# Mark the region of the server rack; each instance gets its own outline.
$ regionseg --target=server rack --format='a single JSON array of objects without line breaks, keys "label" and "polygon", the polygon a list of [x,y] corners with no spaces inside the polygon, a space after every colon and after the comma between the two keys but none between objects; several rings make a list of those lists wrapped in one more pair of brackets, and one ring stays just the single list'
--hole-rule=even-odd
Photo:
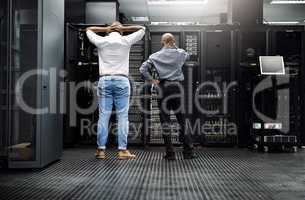
[{"label": "server rack", "polygon": [[194,100],[196,93],[199,80],[199,72],[202,66],[202,59],[201,55],[202,49],[202,34],[199,30],[193,29],[195,30],[187,30],[183,32],[183,48],[187,51],[190,56],[189,60],[187,60],[183,68],[183,72],[185,76],[185,79],[183,83],[184,87],[185,111],[186,109],[186,127],[189,131],[192,136],[194,144],[198,144],[202,143],[202,133],[198,130],[196,130],[196,120],[199,118],[196,114],[197,109]]},{"label": "server rack", "polygon": [[[205,87],[199,92],[198,87],[208,81],[212,82],[217,81],[221,84],[225,82],[229,83],[236,80],[235,75],[235,46],[236,40],[234,36],[234,26],[179,26],[162,25],[158,26],[149,26],[151,42],[151,53],[155,52],[156,44],[160,50],[160,40],[162,33],[169,32],[178,38],[179,43],[179,47],[186,49],[191,55],[191,59],[184,65],[185,84],[185,97],[187,108],[187,114],[188,124],[193,137],[194,142],[198,144],[211,145],[237,145],[237,128],[233,134],[224,133],[227,129],[228,123],[236,124],[236,116],[234,115],[236,107],[235,105],[236,101],[235,97],[236,89],[232,88],[228,94],[229,108],[224,114],[206,114],[199,111],[194,100],[195,95],[200,95],[206,98],[202,99],[198,103],[202,107],[212,106],[212,102],[217,107],[222,105],[218,98],[218,103],[211,101],[207,103],[206,97],[211,97],[212,95],[206,95],[202,92],[206,92]],[[177,133],[174,133],[171,138],[179,145]],[[214,126],[218,128],[205,132],[205,126]],[[157,134],[159,138],[159,143],[162,143],[160,132]],[[152,113],[153,118],[157,118],[156,113]],[[223,63],[218,62],[225,58]],[[207,123],[209,120],[211,123]]]},{"label": "server rack", "polygon": [[[77,95],[77,104],[78,104],[85,108],[92,106],[95,106],[95,112],[84,114],[77,113],[76,121],[75,124],[69,124],[71,116],[66,115],[66,132],[64,137],[66,145],[83,144],[96,144],[96,126],[98,119],[98,114],[97,103],[94,99],[96,96],[96,90],[99,77],[98,66],[98,60],[97,49],[89,41],[84,30],[86,27],[93,26],[108,26],[100,24],[96,25],[90,24],[72,24],[66,23],[66,68],[70,75],[67,80],[67,82],[76,82],[76,84],[83,82],[88,82],[89,88],[83,88]],[[143,95],[145,87],[139,69],[145,58],[147,53],[145,50],[146,48],[146,39],[144,38],[140,41],[131,47],[130,54],[130,61],[129,65],[131,90],[129,113],[129,128],[128,143],[135,145],[145,145],[146,139],[144,132],[145,127],[144,114],[141,109],[145,107],[144,102]],[[110,119],[109,145],[114,146],[117,138],[116,135],[117,126],[115,118],[115,113],[113,113]],[[90,123],[92,128],[84,130],[82,130],[82,122]],[[67,105],[68,109],[71,105]]]},{"label": "server rack", "polygon": [[2,123],[2,128],[0,132],[0,168],[2,165],[5,166],[7,165],[5,161],[6,161],[8,154],[7,150],[8,142],[8,122],[7,118],[8,112],[7,105],[8,107],[8,98],[7,94],[8,90],[8,72],[7,67],[8,59],[7,61],[8,55],[7,56],[8,34],[7,32],[8,28],[8,1],[1,1],[0,4],[0,97],[1,95],[0,102],[0,120]]},{"label": "server rack", "polygon": [[[303,34],[303,27],[298,27],[287,26],[283,27],[269,27],[267,31],[268,37],[269,55],[280,55],[284,57],[285,71],[285,75],[281,76],[277,76],[261,77],[265,79],[270,78],[273,86],[263,93],[261,95],[259,103],[262,104],[258,107],[268,115],[272,117],[263,121],[261,128],[254,128],[253,132],[255,136],[255,147],[262,148],[266,153],[271,148],[277,148],[286,149],[288,148],[296,152],[298,144],[300,144],[301,132],[301,104],[302,106],[301,97],[301,73],[303,66],[303,54],[304,50],[302,46],[302,41],[304,41]],[[267,127],[268,122],[275,123],[274,127]]]},{"label": "server rack", "polygon": [[[159,114],[159,110],[157,100],[158,96],[156,88],[155,88],[151,85],[147,83],[147,95],[150,95],[150,99],[148,102],[148,108],[149,114],[147,115],[147,119],[148,127],[146,135],[147,135],[147,140],[148,144],[163,144],[163,139],[161,131],[161,124]],[[161,48],[161,40],[162,34],[165,32],[161,32],[159,31],[155,32],[150,29],[149,28],[150,32],[149,34],[150,44],[150,54],[154,53],[160,50]],[[179,47],[182,42],[182,36],[181,32],[173,30],[170,32],[175,36],[176,40],[176,45]],[[180,144],[179,137],[179,133],[177,128],[175,129],[171,129],[173,130],[172,135],[171,134],[173,144]],[[171,114],[171,119],[172,125],[170,126],[175,127],[179,127],[177,120],[174,114]]]},{"label": "server rack", "polygon": [[[204,108],[205,112],[198,112],[197,116],[201,121],[202,130],[204,133],[203,142],[205,145],[212,146],[218,145],[223,146],[235,146],[238,142],[238,129],[236,119],[236,88],[237,86],[235,72],[235,51],[236,47],[235,28],[234,26],[219,26],[217,27],[208,27],[203,31],[202,40],[203,49],[202,52],[202,66],[198,80],[207,85],[207,86],[198,91],[200,95],[203,95],[203,99],[200,101],[200,105]],[[220,89],[218,92],[216,88]]]},{"label": "server rack", "polygon": [[286,75],[285,77],[289,83],[288,87],[289,89],[289,111],[285,117],[289,119],[289,123],[286,129],[289,130],[286,135],[295,136],[297,141],[298,145],[304,144],[304,134],[302,134],[302,113],[303,99],[302,95],[303,91],[302,82],[302,76],[304,73],[304,60],[305,51],[304,44],[305,40],[304,33],[304,27],[300,26],[277,26],[271,28],[269,32],[270,50],[270,55],[280,55],[284,57]]},{"label": "server rack", "polygon": [[[302,44],[304,32],[302,27],[282,26],[260,26],[251,29],[241,28],[238,31],[239,63],[238,77],[239,81],[239,95],[241,111],[237,112],[239,115],[239,126],[241,130],[239,135],[240,141],[240,146],[248,146],[256,148],[260,148],[267,152],[269,148],[278,147],[292,146],[294,151],[296,151],[296,146],[299,142],[299,138],[302,138],[300,125],[302,104],[301,91],[301,83],[300,76],[302,72],[304,55]],[[284,57],[286,74],[285,76],[265,76],[260,74],[258,59],[259,56],[264,56],[266,55],[280,55]],[[273,84],[261,91],[257,91],[258,87],[268,84],[269,82]],[[279,102],[281,102],[285,105],[282,109],[283,113],[277,113]],[[258,113],[262,114],[264,119],[258,118]],[[271,123],[274,128],[266,126]],[[277,128],[279,124],[282,128]]]},{"label": "server rack", "polygon": [[[302,75],[301,84],[301,90],[304,91],[305,89],[305,51],[302,54],[302,60],[301,77]],[[305,123],[304,123],[302,123],[301,128],[300,145],[305,146],[305,132],[304,134],[305,127]],[[302,113],[303,113],[304,113],[305,109],[305,98],[304,93],[301,93],[301,103]],[[305,116],[302,114],[301,119],[302,121],[303,122],[305,121]],[[302,46],[303,50],[305,50],[305,45],[305,41],[303,41]],[[304,29],[303,34],[303,38],[305,38],[305,27],[303,27]]]},{"label": "server rack", "polygon": [[[64,7],[63,2],[58,0],[46,2],[39,0],[24,1],[18,0],[12,1],[1,1],[1,11],[4,11],[5,18],[1,18],[1,25],[5,27],[6,33],[3,32],[1,27],[1,40],[5,41],[1,44],[1,94],[3,101],[1,104],[1,118],[7,119],[2,121],[4,129],[3,136],[5,157],[8,168],[40,168],[59,159],[62,151],[62,121],[61,116],[57,110],[52,114],[49,109],[54,105],[52,101],[58,102],[59,97],[63,93],[58,93],[60,80],[55,74],[56,80],[50,82],[51,70],[58,72],[63,67],[63,45],[64,31],[61,29],[64,24]],[[37,109],[46,108],[48,112],[40,115]],[[25,105],[32,108],[32,112],[22,104],[21,98],[23,98]],[[26,17],[21,20],[17,16],[23,13]],[[48,12],[57,12],[56,19]],[[26,73],[34,74],[25,78]],[[43,72],[43,74],[35,74],[37,72]],[[21,80],[26,81],[21,84]],[[53,96],[49,94],[58,94]]]},{"label": "server rack", "polygon": [[238,100],[237,115],[239,131],[238,137],[239,139],[239,147],[246,147],[252,145],[252,141],[251,134],[253,125],[251,121],[253,117],[252,106],[252,96],[253,90],[255,86],[255,79],[259,74],[259,56],[268,55],[269,50],[267,32],[266,27],[261,27],[247,28],[242,27],[236,30],[237,38],[237,46],[238,52],[236,53],[237,67],[238,67],[236,71],[238,83]]},{"label": "server rack", "polygon": [[144,130],[146,129],[145,116],[144,118],[145,112],[141,109],[145,108],[145,98],[144,98],[145,83],[139,71],[139,69],[142,64],[147,56],[147,34],[143,39],[136,44],[132,46],[130,54],[130,71],[132,91],[131,99],[132,99],[129,110],[129,136],[128,143],[135,145],[140,144],[146,146],[147,141],[147,137]]},{"label": "server rack", "polygon": [[[76,144],[92,144],[96,143],[96,128],[98,117],[97,102],[95,101],[96,97],[96,92],[97,82],[99,78],[98,61],[97,49],[88,41],[86,34],[83,30],[88,26],[84,25],[76,25],[67,23],[66,26],[65,60],[65,68],[68,73],[66,80],[67,88],[67,113],[65,116],[65,123],[64,146],[73,146]],[[72,101],[81,108],[87,108],[92,107],[92,111],[88,113],[87,112],[83,113],[77,112],[73,106]],[[71,84],[76,86],[81,85],[78,91],[72,92],[76,89],[71,88]]]}]

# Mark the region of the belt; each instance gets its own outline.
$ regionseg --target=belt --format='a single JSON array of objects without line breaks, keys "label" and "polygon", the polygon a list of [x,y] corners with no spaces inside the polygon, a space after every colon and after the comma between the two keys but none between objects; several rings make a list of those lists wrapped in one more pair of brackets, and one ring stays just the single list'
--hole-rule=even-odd
[{"label": "belt", "polygon": [[159,81],[161,82],[159,83],[172,82],[179,82],[180,83],[184,81],[178,80],[168,80],[164,79]]},{"label": "belt", "polygon": [[122,76],[128,78],[128,76],[124,74],[104,74],[100,75],[100,77],[111,76]]}]

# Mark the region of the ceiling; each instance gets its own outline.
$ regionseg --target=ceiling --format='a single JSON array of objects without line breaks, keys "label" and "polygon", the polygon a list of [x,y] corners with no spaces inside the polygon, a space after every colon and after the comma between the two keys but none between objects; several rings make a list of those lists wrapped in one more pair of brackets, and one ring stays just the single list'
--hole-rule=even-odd
[{"label": "ceiling", "polygon": [[[189,5],[185,4],[175,5],[148,5],[147,0],[118,0],[120,4],[120,12],[124,13],[129,19],[132,17],[148,17],[150,22],[191,22],[195,23],[198,22],[202,24],[218,24],[220,21],[220,13],[228,13],[228,5],[230,0],[207,0],[208,2],[203,5]],[[270,4],[271,0],[264,0],[264,19],[269,22],[283,22],[287,21],[290,22],[292,21],[305,22],[305,4]],[[191,0],[183,0],[185,2]]]},{"label": "ceiling", "polygon": [[148,17],[151,22],[195,22],[211,24],[215,23],[219,23],[219,13],[227,13],[228,4],[228,0],[208,0],[208,2],[202,6],[185,4],[181,5],[148,5],[146,0],[119,0],[120,6],[120,12],[124,13],[128,18],[135,17]]}]

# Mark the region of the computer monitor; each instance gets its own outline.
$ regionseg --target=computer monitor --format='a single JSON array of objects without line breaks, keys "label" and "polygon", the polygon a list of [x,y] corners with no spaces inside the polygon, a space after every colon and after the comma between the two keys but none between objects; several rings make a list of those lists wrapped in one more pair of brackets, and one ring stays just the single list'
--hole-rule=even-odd
[{"label": "computer monitor", "polygon": [[262,75],[283,75],[285,74],[284,61],[282,56],[261,56],[259,57],[260,63],[260,70]]}]

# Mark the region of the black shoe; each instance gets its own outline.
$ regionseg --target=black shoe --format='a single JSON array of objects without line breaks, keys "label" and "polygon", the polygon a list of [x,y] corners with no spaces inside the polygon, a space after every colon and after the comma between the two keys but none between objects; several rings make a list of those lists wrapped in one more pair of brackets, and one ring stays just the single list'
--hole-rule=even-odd
[{"label": "black shoe", "polygon": [[174,153],[166,153],[163,157],[163,159],[173,161],[171,160],[176,160],[176,157]]},{"label": "black shoe", "polygon": [[194,159],[198,157],[193,153],[184,153],[183,156],[184,159]]}]

